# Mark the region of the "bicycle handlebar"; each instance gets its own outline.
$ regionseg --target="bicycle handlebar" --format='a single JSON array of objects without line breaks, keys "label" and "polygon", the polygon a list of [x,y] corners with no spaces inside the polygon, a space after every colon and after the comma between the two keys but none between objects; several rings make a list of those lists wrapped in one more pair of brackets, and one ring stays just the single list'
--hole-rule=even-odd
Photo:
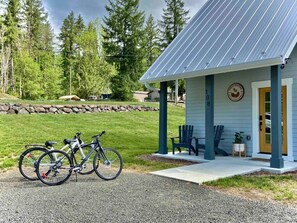
[{"label": "bicycle handlebar", "polygon": [[74,139],[77,139],[75,138],[80,139],[80,137],[82,133],[81,132],[77,132],[74,137]]},{"label": "bicycle handlebar", "polygon": [[101,133],[96,135],[92,136],[92,138],[97,138],[97,139],[106,133],[106,131],[102,131]]}]

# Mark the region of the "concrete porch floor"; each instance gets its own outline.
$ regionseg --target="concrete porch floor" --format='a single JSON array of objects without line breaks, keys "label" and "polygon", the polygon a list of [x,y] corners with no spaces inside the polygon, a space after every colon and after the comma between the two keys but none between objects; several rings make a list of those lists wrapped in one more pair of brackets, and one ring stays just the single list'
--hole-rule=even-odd
[{"label": "concrete porch floor", "polygon": [[197,164],[186,166],[168,169],[159,171],[151,172],[151,174],[166,177],[190,182],[200,184],[204,183],[204,182],[216,180],[220,178],[225,178],[237,175],[242,175],[251,173],[256,172],[261,170],[279,174],[286,172],[297,170],[297,162],[284,162],[284,168],[280,169],[270,168],[270,164],[269,160],[265,161],[259,161],[251,160],[251,157],[240,157],[242,158],[229,156],[225,157],[221,156],[216,156],[214,161],[204,160],[203,153],[198,156],[192,155],[190,156],[187,151],[180,153],[176,153],[174,156],[171,152],[165,155],[159,154],[154,154],[154,156],[172,159],[179,159],[200,162]]}]

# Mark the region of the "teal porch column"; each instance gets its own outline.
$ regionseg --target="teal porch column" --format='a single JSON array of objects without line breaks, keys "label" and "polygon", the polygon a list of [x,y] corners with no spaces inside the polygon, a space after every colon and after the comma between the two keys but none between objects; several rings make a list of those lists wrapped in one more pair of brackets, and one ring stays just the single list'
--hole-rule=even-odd
[{"label": "teal porch column", "polygon": [[160,91],[160,101],[159,120],[159,148],[158,153],[161,154],[166,154],[168,153],[167,142],[167,82],[161,82]]},{"label": "teal porch column", "polygon": [[205,148],[204,159],[209,160],[214,160],[215,158],[214,145],[214,75],[210,75],[205,77],[205,88],[206,92],[205,97]]},{"label": "teal porch column", "polygon": [[284,161],[282,157],[282,105],[281,101],[282,96],[281,75],[281,68],[278,64],[278,66],[272,66],[271,69],[271,139],[271,152],[270,167],[275,168],[283,168],[284,166]]}]

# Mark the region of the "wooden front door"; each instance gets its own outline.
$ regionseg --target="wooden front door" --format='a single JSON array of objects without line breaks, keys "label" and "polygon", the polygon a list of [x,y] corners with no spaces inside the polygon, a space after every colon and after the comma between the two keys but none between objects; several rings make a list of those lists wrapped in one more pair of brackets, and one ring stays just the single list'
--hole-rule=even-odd
[{"label": "wooden front door", "polygon": [[[259,93],[260,99],[259,97],[260,106],[259,104],[260,110],[259,122],[260,134],[260,153],[266,153],[270,154],[271,152],[271,96],[270,91],[271,93],[271,88],[261,88],[259,89]],[[287,91],[286,86],[283,86],[282,89],[282,144],[282,153],[283,155],[287,155]]]}]

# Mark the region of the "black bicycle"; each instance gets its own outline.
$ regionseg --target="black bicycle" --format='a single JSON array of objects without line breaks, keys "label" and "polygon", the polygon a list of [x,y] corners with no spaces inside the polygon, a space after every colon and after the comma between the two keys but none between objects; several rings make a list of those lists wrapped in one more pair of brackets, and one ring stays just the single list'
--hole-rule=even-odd
[{"label": "black bicycle", "polygon": [[[49,151],[55,150],[54,145],[58,142],[50,141],[46,141],[45,144],[30,144],[25,146],[26,150],[20,155],[18,168],[20,172],[26,179],[31,180],[39,180],[36,174],[36,170],[37,162],[41,155]],[[85,154],[89,153],[89,146],[82,149],[81,145],[83,145],[83,141],[81,139],[81,133],[77,132],[73,139],[64,139],[64,146],[59,150],[64,151],[68,154],[71,152],[71,159],[74,159],[74,157],[78,160],[82,160],[85,156]],[[93,168],[93,164],[85,163],[83,167],[84,167],[80,174],[90,174],[94,171]],[[71,151],[74,151],[73,154]]]},{"label": "black bicycle", "polygon": [[50,186],[59,185],[67,181],[73,172],[78,173],[84,169],[84,165],[91,159],[93,158],[93,169],[97,175],[101,178],[105,180],[112,180],[118,177],[122,171],[123,165],[122,157],[120,155],[117,150],[110,148],[104,148],[101,146],[100,137],[106,132],[104,131],[99,134],[92,137],[94,139],[91,144],[81,145],[81,149],[89,148],[89,152],[78,164],[78,162],[74,155],[76,150],[72,150],[72,159],[68,154],[64,152],[59,150],[55,150],[49,151],[43,154],[38,160],[36,170],[38,178],[44,183]]}]

